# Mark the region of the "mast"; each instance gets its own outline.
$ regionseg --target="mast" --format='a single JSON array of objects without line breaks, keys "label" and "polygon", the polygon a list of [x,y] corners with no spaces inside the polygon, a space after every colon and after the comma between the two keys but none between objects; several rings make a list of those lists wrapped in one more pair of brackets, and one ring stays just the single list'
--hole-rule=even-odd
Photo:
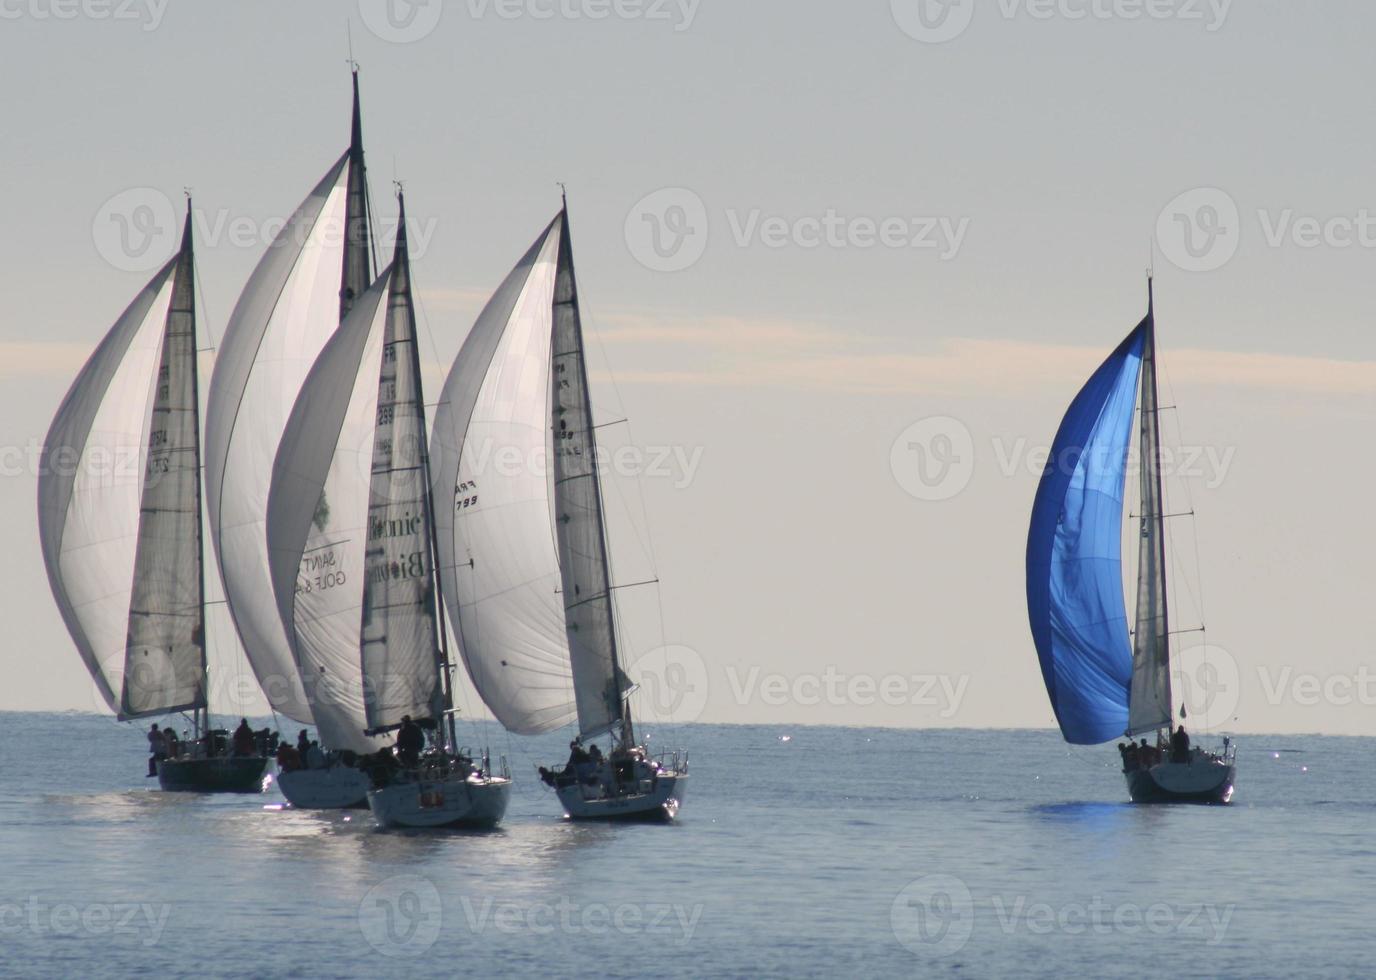
[{"label": "mast", "polygon": [[443,699],[442,715],[437,721],[443,726],[446,720],[451,750],[458,751],[454,713],[453,680],[445,624],[438,561],[439,550],[436,524],[434,518],[434,502],[427,434],[423,382],[410,278],[409,255],[405,215],[404,191],[398,185],[398,201],[399,209],[396,253],[393,266],[401,275],[410,339],[411,365],[416,385],[416,400],[421,426],[420,452],[424,518],[428,530],[429,554],[432,581],[429,602],[437,636],[437,665],[439,669]]},{"label": "mast", "polygon": [[[620,722],[621,747],[625,748],[634,744],[634,734],[627,699],[622,696],[621,681],[624,676],[619,660],[615,610],[607,558],[609,553],[604,516],[604,506],[584,348],[584,340],[568,218],[566,191],[561,187],[561,210],[559,255],[560,263],[567,265],[567,297],[561,300],[557,286],[554,299],[555,307],[566,305],[573,314],[569,328],[573,344],[571,350],[552,349],[553,359],[573,357],[576,361],[576,372],[580,390],[580,410],[585,429],[583,436],[589,456],[587,463],[592,490],[593,504],[590,516],[596,523],[595,540],[600,551],[602,581],[597,583],[605,593],[608,619],[607,645],[611,664],[611,689],[608,694],[615,692],[616,708],[612,723]],[[566,610],[574,605],[588,600],[566,595]],[[556,444],[556,458],[560,455]]]},{"label": "mast", "polygon": [[351,135],[348,154],[349,164],[344,256],[340,296],[340,322],[347,315],[357,297],[365,291],[375,277],[376,261],[371,250],[371,236],[369,224],[369,206],[363,148],[358,68],[355,62],[351,67],[352,89]]},{"label": "mast", "polygon": [[[195,516],[198,547],[198,593],[200,608],[200,643],[202,658],[202,688],[205,729],[209,731],[209,696],[208,635],[205,608],[205,551],[206,541],[204,532],[201,445],[201,429],[198,332],[195,311],[195,287],[192,227],[192,196],[187,192],[187,206],[182,245],[185,265],[177,274],[187,276],[191,302],[187,311],[189,319],[190,362],[195,464]],[[196,739],[201,735],[199,725],[193,720]]]}]

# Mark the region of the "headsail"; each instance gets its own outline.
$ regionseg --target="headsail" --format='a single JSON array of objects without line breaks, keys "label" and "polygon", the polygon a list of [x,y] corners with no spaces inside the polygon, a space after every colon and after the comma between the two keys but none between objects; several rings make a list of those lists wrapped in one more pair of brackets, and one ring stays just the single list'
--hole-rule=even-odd
[{"label": "headsail", "polygon": [[1132,662],[1123,592],[1121,541],[1126,462],[1148,320],[1144,320],[1104,362],[1073,401],[1057,433],[1033,507],[1026,557],[1029,620],[1048,694],[1065,739],[1074,744],[1098,744],[1121,736],[1126,729]]},{"label": "headsail", "polygon": [[212,380],[207,411],[206,466],[211,536],[215,543],[229,608],[256,676],[274,709],[304,723],[314,720],[273,594],[268,568],[266,518],[269,483],[280,437],[305,379],[319,353],[340,324],[341,315],[368,286],[369,246],[366,206],[362,193],[362,151],[355,75],[353,143],[315,187],[274,240],[247,283],[228,324]]},{"label": "headsail", "polygon": [[313,368],[285,430],[274,469],[267,521],[274,589],[283,620],[292,624],[294,646],[323,738],[332,748],[372,749],[363,731],[396,727],[404,716],[441,719],[444,705],[437,653],[439,646],[425,464],[425,418],[404,230],[399,231],[395,262],[357,303]]},{"label": "headsail", "polygon": [[585,736],[605,731],[619,720],[626,680],[617,668],[607,584],[606,559],[576,293],[564,212],[541,235],[487,304],[462,348],[441,397],[431,444],[440,569],[444,593],[471,679],[493,714],[511,731],[530,735],[560,727],[576,717]]},{"label": "headsail", "polygon": [[39,478],[39,532],[50,583],[67,626],[104,700],[122,720],[206,706],[197,352],[190,202],[180,252],[154,276],[102,341],[64,399],[45,441],[45,464]]},{"label": "headsail", "polygon": [[1154,311],[1149,309],[1144,331],[1140,410],[1140,538],[1130,706],[1127,734],[1134,735],[1171,726],[1172,710],[1169,655],[1169,628],[1166,580],[1164,495],[1160,467],[1160,437]]}]

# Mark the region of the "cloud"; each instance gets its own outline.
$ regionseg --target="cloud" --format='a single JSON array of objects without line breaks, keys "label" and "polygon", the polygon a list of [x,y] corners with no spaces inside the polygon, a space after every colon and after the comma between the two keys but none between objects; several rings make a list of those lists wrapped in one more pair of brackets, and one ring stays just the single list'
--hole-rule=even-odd
[{"label": "cloud", "polygon": [[9,341],[0,341],[0,380],[41,379],[57,379],[71,382],[93,350],[91,345],[76,343]]},{"label": "cloud", "polygon": [[[1067,392],[1084,381],[1112,348],[1109,342],[1101,348],[994,339],[946,338],[927,342],[867,337],[818,324],[773,319],[656,317],[629,313],[606,316],[596,336],[605,346],[637,348],[614,358],[621,366],[616,373],[618,383],[746,387],[777,386],[817,391],[1005,396],[1050,389]],[[1314,394],[1362,395],[1376,393],[1376,362],[1268,353],[1179,348],[1162,351],[1163,371],[1177,385],[1243,388]]]}]

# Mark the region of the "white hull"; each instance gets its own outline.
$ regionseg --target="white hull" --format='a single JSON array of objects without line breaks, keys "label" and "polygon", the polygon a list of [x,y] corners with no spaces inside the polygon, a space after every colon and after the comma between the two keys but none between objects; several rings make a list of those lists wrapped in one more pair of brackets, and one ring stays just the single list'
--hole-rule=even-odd
[{"label": "white hull", "polygon": [[661,819],[672,820],[676,815],[686,789],[687,774],[660,774],[655,781],[644,780],[636,793],[608,795],[600,784],[590,786],[577,784],[559,787],[557,793],[567,816],[572,819],[606,819],[610,820]]},{"label": "white hull", "polygon": [[482,778],[474,776],[463,778],[455,776],[404,782],[369,791],[366,798],[375,818],[383,828],[427,828],[460,827],[489,828],[499,823],[506,811],[510,796],[511,780],[503,777]]},{"label": "white hull", "polygon": [[283,795],[293,807],[304,809],[327,809],[366,808],[368,804],[367,796],[372,783],[363,771],[349,766],[337,765],[324,769],[301,769],[279,772],[276,782]]}]

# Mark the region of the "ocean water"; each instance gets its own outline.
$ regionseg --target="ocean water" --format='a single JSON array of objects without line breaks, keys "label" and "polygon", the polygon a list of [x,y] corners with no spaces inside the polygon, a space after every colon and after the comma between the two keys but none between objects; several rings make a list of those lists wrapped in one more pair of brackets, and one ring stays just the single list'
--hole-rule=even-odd
[{"label": "ocean water", "polygon": [[1368,907],[1376,886],[1374,742],[1350,738],[1255,736],[1240,739],[1238,793],[1231,807],[1136,807],[1126,804],[1114,748],[1069,749],[1054,732],[922,731],[686,725],[650,737],[664,749],[671,739],[691,751],[691,783],[677,825],[569,824],[533,766],[563,760],[567,734],[523,740],[469,725],[470,737],[507,756],[517,782],[506,822],[489,833],[401,833],[377,831],[368,814],[283,811],[280,795],[199,797],[159,793],[144,777],[146,757],[140,730],[90,715],[0,714],[0,974],[20,976],[473,976],[480,977],[1193,976],[1234,977],[1361,976],[1374,970]]}]

